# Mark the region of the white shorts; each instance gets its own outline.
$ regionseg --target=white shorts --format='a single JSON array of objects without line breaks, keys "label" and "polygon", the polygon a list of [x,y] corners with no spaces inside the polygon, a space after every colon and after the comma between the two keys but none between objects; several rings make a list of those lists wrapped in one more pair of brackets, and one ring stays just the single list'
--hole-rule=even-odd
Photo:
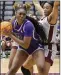
[{"label": "white shorts", "polygon": [[55,58],[57,51],[57,45],[55,44],[50,45],[50,47],[48,50],[48,46],[46,46],[44,47],[45,51],[45,58],[47,62],[51,63],[51,67],[52,66],[54,58]]}]

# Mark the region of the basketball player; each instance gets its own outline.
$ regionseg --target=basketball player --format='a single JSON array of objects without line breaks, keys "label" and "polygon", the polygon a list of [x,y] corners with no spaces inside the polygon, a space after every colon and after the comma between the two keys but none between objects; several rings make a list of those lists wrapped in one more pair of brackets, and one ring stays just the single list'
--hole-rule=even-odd
[{"label": "basketball player", "polygon": [[13,30],[12,32],[5,30],[4,31],[5,35],[9,36],[10,37],[16,42],[17,42],[18,45],[18,49],[15,56],[11,67],[6,75],[15,75],[15,74],[20,67],[21,65],[22,67],[22,65],[28,57],[30,53],[31,54],[32,54],[33,59],[35,63],[38,67],[39,69],[39,75],[40,75],[42,70],[43,70],[44,64],[44,52],[43,45],[40,45],[42,44],[38,42],[39,38],[39,35],[37,34],[33,25],[32,22],[31,23],[28,19],[24,19],[26,18],[27,10],[26,6],[22,6],[24,5],[20,6],[17,10],[16,8],[15,15],[16,17],[14,21],[12,22]]},{"label": "basketball player", "polygon": [[[15,56],[18,49],[18,45],[13,39],[12,46],[10,54],[9,63],[8,68],[10,69],[12,65],[13,60]],[[14,10],[16,10],[16,8],[17,8],[21,5],[17,3],[16,2],[13,6]],[[15,18],[15,16],[13,16],[10,21],[12,23]],[[29,71],[28,73],[28,69],[24,69],[25,72],[27,72],[27,74],[30,74],[30,73]],[[31,71],[30,69],[32,75],[33,72],[33,69],[31,67]],[[30,7],[30,6],[29,5],[29,7]]]},{"label": "basketball player", "polygon": [[[57,49],[55,41],[56,34],[57,26],[58,10],[59,2],[57,1],[54,2],[54,6],[53,4],[50,0],[50,2],[46,2],[43,7],[43,9],[38,2],[39,1],[33,0],[33,2],[35,6],[42,16],[42,18],[39,22],[43,24],[43,26],[45,29],[46,35],[49,43],[48,46],[45,46],[45,61],[44,70],[42,74],[43,75],[48,75],[50,67],[51,66],[52,66],[55,55],[56,55]],[[23,65],[24,68],[28,69],[32,68],[31,67],[34,63],[32,59],[32,56],[29,56],[28,60],[26,60],[26,61]],[[23,69],[22,70],[24,73]],[[26,74],[25,73],[25,75],[26,75]]]},{"label": "basketball player", "polygon": [[11,38],[6,36],[4,36],[1,43],[2,47],[2,57],[5,58],[6,57],[5,52],[5,51],[10,50],[11,50]]}]

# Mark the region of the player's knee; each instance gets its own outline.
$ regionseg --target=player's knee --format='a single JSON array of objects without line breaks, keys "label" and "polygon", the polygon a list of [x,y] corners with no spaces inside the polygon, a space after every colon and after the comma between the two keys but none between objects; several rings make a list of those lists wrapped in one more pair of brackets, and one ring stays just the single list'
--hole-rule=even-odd
[{"label": "player's knee", "polygon": [[44,67],[40,66],[37,67],[41,70],[43,70]]},{"label": "player's knee", "polygon": [[39,62],[38,65],[38,67],[43,68],[44,68],[44,62]]},{"label": "player's knee", "polygon": [[38,64],[37,66],[39,70],[39,71],[43,73],[44,71],[44,65]]}]

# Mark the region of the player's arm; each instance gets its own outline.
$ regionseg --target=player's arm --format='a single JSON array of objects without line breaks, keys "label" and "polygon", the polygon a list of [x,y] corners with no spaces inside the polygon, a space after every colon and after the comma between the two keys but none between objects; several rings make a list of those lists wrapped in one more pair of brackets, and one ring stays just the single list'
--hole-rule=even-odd
[{"label": "player's arm", "polygon": [[50,24],[56,24],[58,16],[58,7],[60,2],[59,1],[55,1],[54,4],[54,6],[52,12],[48,17],[48,20]]},{"label": "player's arm", "polygon": [[32,37],[25,37],[23,38],[25,39],[21,40],[17,38],[13,35],[12,34],[9,36],[21,46],[26,49],[29,47],[30,43]]},{"label": "player's arm", "polygon": [[38,0],[33,0],[33,3],[38,11],[43,18],[44,15],[44,11],[40,4],[39,4]]},{"label": "player's arm", "polygon": [[33,33],[33,28],[34,27],[30,26],[30,24],[26,25],[27,27],[24,28],[24,36],[23,40],[21,40],[15,37],[14,35],[10,34],[10,37],[15,41],[21,46],[26,49],[29,47],[32,37]]}]

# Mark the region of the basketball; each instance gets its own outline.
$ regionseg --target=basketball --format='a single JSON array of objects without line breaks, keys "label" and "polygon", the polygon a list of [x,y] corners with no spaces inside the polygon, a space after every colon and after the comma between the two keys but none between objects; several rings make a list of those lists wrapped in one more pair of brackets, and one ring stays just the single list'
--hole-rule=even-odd
[{"label": "basketball", "polygon": [[1,21],[1,34],[4,35],[4,30],[10,31],[11,33],[12,29],[12,24],[11,23],[7,21],[3,21],[2,23]]}]

